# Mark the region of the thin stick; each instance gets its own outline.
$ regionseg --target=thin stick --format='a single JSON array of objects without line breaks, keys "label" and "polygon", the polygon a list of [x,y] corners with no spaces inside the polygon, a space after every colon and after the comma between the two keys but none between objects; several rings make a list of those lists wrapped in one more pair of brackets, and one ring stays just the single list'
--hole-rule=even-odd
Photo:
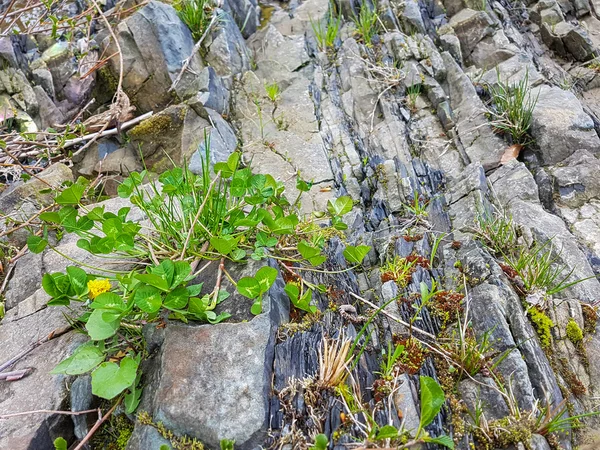
[{"label": "thin stick", "polygon": [[27,375],[32,372],[33,368],[24,368],[26,369],[22,369],[10,372],[6,372],[0,373],[0,380],[13,381],[19,380]]},{"label": "thin stick", "polygon": [[102,417],[99,411],[99,418],[95,424],[81,441],[75,448],[74,450],[81,450],[85,444],[93,435],[99,428],[110,416],[115,410],[120,402],[121,401],[117,401],[109,411]]},{"label": "thin stick", "polygon": [[203,210],[213,188],[215,184],[219,179],[221,175],[221,171],[219,171],[214,179],[209,186],[205,195],[205,197],[196,214],[194,218],[184,244],[180,257],[181,260],[183,260],[188,245],[199,217]]},{"label": "thin stick", "polygon": [[39,414],[37,413],[46,414],[52,414],[69,415],[73,416],[97,412],[100,414],[101,411],[98,409],[89,410],[74,412],[70,411],[50,410],[40,410],[28,411],[17,413],[13,413],[4,415],[0,415],[0,419],[4,419],[8,418],[15,417],[32,414]]},{"label": "thin stick", "polygon": [[65,326],[65,327],[54,330],[47,336],[30,345],[30,347],[1,365],[0,366],[0,372],[1,372],[8,368],[35,349],[44,343],[50,340],[60,336],[68,332],[72,327],[69,325]]},{"label": "thin stick", "polygon": [[189,57],[185,61],[183,66],[180,72],[167,92],[170,92],[175,89],[176,85],[180,82],[183,75],[188,68],[192,60],[194,55],[198,52],[201,45],[203,41],[206,37],[209,32],[216,21],[218,17],[215,13],[212,19],[205,31],[201,37],[195,45]]},{"label": "thin stick", "polygon": [[[118,133],[117,127],[109,130],[98,132],[70,140],[66,141],[62,148],[67,148],[82,142],[87,141],[91,139],[97,139],[101,137],[113,135]],[[137,124],[153,115],[153,110],[138,117],[126,122],[121,125],[121,130],[125,129]],[[78,152],[82,151],[80,149]]]},{"label": "thin stick", "polygon": [[40,215],[53,207],[55,205],[51,205],[47,207],[46,207],[39,211],[31,217],[26,221],[15,227],[0,233],[0,237],[2,237],[12,233],[18,230],[31,224],[31,222],[37,218]]},{"label": "thin stick", "polygon": [[[399,318],[392,315],[388,313],[382,309],[381,312],[389,318],[407,327],[411,328],[411,325]],[[363,298],[352,292],[348,292],[351,296],[361,301],[374,308],[378,309],[379,307],[367,300]],[[431,338],[436,339],[434,335],[418,328],[413,325],[412,330]]]}]

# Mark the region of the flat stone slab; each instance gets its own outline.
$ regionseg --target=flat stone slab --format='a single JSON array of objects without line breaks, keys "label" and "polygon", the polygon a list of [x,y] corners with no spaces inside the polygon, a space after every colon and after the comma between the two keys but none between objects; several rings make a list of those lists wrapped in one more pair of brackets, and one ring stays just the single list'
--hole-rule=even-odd
[{"label": "flat stone slab", "polygon": [[[155,421],[161,421],[169,429],[177,434],[195,437],[211,448],[218,448],[221,439],[235,439],[237,449],[250,449],[262,444],[267,436],[268,399],[271,385],[274,345],[272,323],[266,313],[244,323],[192,326],[181,324],[172,324],[166,328],[164,341],[156,361],[155,374],[159,374],[154,384],[145,388],[145,398],[139,410],[148,410]],[[144,439],[144,433],[137,433],[138,439],[127,448],[131,450],[147,450],[151,442]]]}]

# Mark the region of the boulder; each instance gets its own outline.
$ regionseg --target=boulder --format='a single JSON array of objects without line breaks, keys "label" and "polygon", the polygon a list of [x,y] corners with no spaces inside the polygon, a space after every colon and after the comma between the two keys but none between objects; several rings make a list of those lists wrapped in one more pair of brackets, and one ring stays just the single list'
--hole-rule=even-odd
[{"label": "boulder", "polygon": [[451,18],[449,24],[454,30],[456,35],[460,41],[462,54],[463,58],[467,59],[480,41],[488,36],[492,36],[494,32],[494,23],[488,14],[484,11],[476,11],[468,8],[462,10]]},{"label": "boulder", "polygon": [[[145,387],[140,408],[150,413],[154,421],[160,421],[177,435],[185,435],[197,438],[211,448],[219,448],[220,439],[231,439],[236,441],[236,448],[243,450],[256,448],[264,442],[268,433],[269,395],[271,388],[276,326],[287,319],[289,304],[283,289],[283,279],[278,279],[263,300],[263,313],[244,322],[194,326],[171,322],[164,331],[164,339],[157,356],[151,360],[149,369],[145,372],[152,385]],[[157,436],[141,432],[136,424],[136,441],[128,446],[129,450],[147,450]],[[224,303],[235,304],[240,295],[236,293]],[[205,280],[206,287],[215,284]],[[247,316],[248,304],[246,299],[245,303]]]},{"label": "boulder", "polygon": [[561,22],[554,26],[550,26],[548,23],[543,23],[540,30],[543,42],[552,50],[560,56],[572,55],[577,61],[585,61],[592,58],[596,49],[587,32],[582,28],[566,22]]},{"label": "boulder", "polygon": [[[174,90],[174,94],[182,100],[195,95],[199,89],[197,77],[203,66],[199,54],[191,55],[195,44],[190,30],[180,19],[172,6],[156,1],[152,1],[124,21],[120,22],[116,29],[123,57],[124,69],[123,87],[133,104],[138,107],[139,112],[158,111],[173,101],[173,94],[168,90],[181,71],[185,60],[191,56],[191,63]],[[106,53],[111,54],[117,50],[108,35],[102,43]],[[109,65],[113,76],[119,77],[119,58],[111,58]]]},{"label": "boulder", "polygon": [[552,165],[564,160],[578,150],[586,150],[594,154],[600,152],[600,140],[594,128],[594,123],[591,117],[585,113],[580,102],[572,92],[555,87],[545,85],[538,88],[533,89],[531,95],[538,98],[533,114],[530,134],[535,139],[538,150],[544,165]]},{"label": "boulder", "polygon": [[[173,163],[179,165],[191,160],[194,153],[203,146],[205,139],[205,133],[211,140],[211,158],[220,161],[225,160],[235,150],[237,143],[234,132],[226,121],[214,111],[202,108],[199,104],[195,109],[183,104],[171,106],[143,121],[128,132],[134,150],[141,149],[143,159],[147,167],[157,172],[161,172],[172,167]],[[202,116],[198,115],[196,110],[201,112]]]}]

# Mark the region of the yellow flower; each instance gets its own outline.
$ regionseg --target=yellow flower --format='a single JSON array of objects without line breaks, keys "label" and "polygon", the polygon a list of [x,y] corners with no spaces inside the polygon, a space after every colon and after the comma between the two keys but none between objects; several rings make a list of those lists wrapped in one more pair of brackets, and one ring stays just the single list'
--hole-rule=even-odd
[{"label": "yellow flower", "polygon": [[110,281],[106,279],[97,279],[88,281],[87,285],[89,290],[89,294],[90,298],[94,299],[99,295],[106,292],[110,291],[111,287]]}]

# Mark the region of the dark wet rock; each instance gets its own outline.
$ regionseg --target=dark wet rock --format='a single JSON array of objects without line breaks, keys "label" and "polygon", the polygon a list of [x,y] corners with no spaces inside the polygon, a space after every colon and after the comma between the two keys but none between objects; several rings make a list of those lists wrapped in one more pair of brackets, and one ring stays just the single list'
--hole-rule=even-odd
[{"label": "dark wet rock", "polygon": [[[93,400],[91,380],[91,375],[86,375],[75,378],[70,388],[70,401],[71,411],[83,411],[91,409]],[[77,439],[83,439],[89,431],[89,428],[87,422],[87,417],[84,415],[73,415],[72,419],[74,426],[74,433]]]}]

